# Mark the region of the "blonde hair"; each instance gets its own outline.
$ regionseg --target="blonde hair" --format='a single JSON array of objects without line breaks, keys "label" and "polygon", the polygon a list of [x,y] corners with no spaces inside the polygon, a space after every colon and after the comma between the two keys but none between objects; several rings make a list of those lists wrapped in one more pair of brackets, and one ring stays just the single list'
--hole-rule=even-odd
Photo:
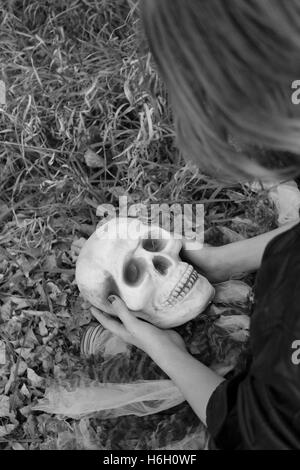
[{"label": "blonde hair", "polygon": [[292,104],[292,82],[300,78],[300,1],[293,0],[141,0],[142,19],[150,47],[161,74],[167,85],[174,111],[179,149],[202,169],[222,176],[231,175],[241,178],[274,176],[275,172],[285,178],[300,173],[300,118],[297,106]]}]

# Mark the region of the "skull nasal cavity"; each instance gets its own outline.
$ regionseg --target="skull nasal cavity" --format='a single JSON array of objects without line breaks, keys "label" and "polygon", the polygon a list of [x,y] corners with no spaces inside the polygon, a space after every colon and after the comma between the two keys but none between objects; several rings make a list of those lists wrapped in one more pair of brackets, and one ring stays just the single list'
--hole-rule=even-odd
[{"label": "skull nasal cavity", "polygon": [[161,274],[164,275],[166,275],[168,271],[168,269],[171,265],[171,263],[167,258],[160,256],[154,256],[152,261],[155,269]]}]

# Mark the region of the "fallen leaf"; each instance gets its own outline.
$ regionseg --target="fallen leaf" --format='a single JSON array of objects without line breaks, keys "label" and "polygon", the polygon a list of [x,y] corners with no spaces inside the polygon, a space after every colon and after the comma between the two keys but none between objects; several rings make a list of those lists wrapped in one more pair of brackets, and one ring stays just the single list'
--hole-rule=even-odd
[{"label": "fallen leaf", "polygon": [[61,291],[58,286],[54,283],[50,281],[48,282],[47,283],[47,288],[49,295],[49,296],[52,300],[56,301],[57,297],[61,295]]},{"label": "fallen leaf", "polygon": [[82,237],[78,239],[76,239],[74,240],[71,245],[71,256],[74,262],[76,262],[76,261],[83,246],[86,242],[86,239]]},{"label": "fallen leaf", "polygon": [[0,365],[5,365],[6,363],[6,349],[5,342],[1,340],[0,341]]},{"label": "fallen leaf", "polygon": [[13,304],[13,308],[15,311],[25,309],[25,308],[30,306],[30,301],[29,303],[28,299],[21,298],[14,296],[13,295],[10,299]]},{"label": "fallen leaf", "polygon": [[37,344],[38,346],[39,342],[36,337],[36,336],[33,331],[32,328],[30,328],[27,333],[25,343],[22,345],[26,348],[34,348]]},{"label": "fallen leaf", "polygon": [[56,256],[54,254],[50,254],[52,255],[47,256],[44,263],[43,262],[43,267],[46,271],[51,272],[57,268]]},{"label": "fallen leaf", "polygon": [[16,425],[12,424],[6,424],[8,425],[0,426],[0,438],[5,436],[11,433],[16,427]]},{"label": "fallen leaf", "polygon": [[20,443],[16,442],[12,442],[12,444],[11,445],[13,450],[26,450]]},{"label": "fallen leaf", "polygon": [[20,390],[22,394],[26,397],[30,397],[30,393],[28,389],[25,384],[23,384]]},{"label": "fallen leaf", "polygon": [[95,152],[91,149],[89,149],[85,152],[84,156],[85,162],[88,167],[93,168],[103,168],[105,165],[105,160]]},{"label": "fallen leaf", "polygon": [[44,379],[38,375],[36,373],[33,369],[29,368],[27,370],[27,375],[28,379],[31,383],[33,386],[40,387],[43,383]]},{"label": "fallen leaf", "polygon": [[19,348],[15,350],[16,353],[22,357],[25,361],[29,358],[32,353],[31,349],[29,348]]},{"label": "fallen leaf", "polygon": [[27,369],[27,364],[23,361],[21,360],[18,365],[18,376],[22,376]]},{"label": "fallen leaf", "polygon": [[26,417],[30,416],[31,411],[31,407],[29,406],[25,406],[21,408],[20,407],[19,411],[22,415]]},{"label": "fallen leaf", "polygon": [[39,323],[39,332],[42,337],[44,337],[48,335],[48,328],[47,330],[45,319],[42,317]]},{"label": "fallen leaf", "polygon": [[[16,368],[16,366],[17,365],[13,364],[10,371],[10,376],[6,384],[4,389],[4,393],[7,395],[9,393],[11,386],[14,381],[15,372]],[[1,403],[0,405],[1,407]]]},{"label": "fallen leaf", "polygon": [[62,318],[71,318],[71,316],[67,310],[65,309],[63,309],[57,313],[56,316]]},{"label": "fallen leaf", "polygon": [[56,300],[56,304],[64,307],[67,305],[67,294],[65,293],[61,293],[61,294],[57,296]]},{"label": "fallen leaf", "polygon": [[4,395],[0,395],[0,417],[6,417],[10,416],[10,401],[8,396]]},{"label": "fallen leaf", "polygon": [[4,322],[10,319],[11,315],[12,309],[11,301],[9,300],[6,302],[1,306],[0,307],[0,317],[2,320]]},{"label": "fallen leaf", "polygon": [[38,261],[36,260],[30,260],[30,261],[22,254],[21,256],[17,258],[17,262],[18,264],[21,268],[25,276],[25,277],[29,277],[31,271],[35,268],[38,263]]}]

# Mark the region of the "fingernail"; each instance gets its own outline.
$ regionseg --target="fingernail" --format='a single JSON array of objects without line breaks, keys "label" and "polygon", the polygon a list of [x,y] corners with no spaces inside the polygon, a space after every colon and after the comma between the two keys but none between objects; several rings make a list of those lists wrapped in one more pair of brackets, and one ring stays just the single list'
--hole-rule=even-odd
[{"label": "fingernail", "polygon": [[108,300],[109,303],[114,304],[112,303],[116,300],[116,296],[112,295],[110,295],[107,300]]}]

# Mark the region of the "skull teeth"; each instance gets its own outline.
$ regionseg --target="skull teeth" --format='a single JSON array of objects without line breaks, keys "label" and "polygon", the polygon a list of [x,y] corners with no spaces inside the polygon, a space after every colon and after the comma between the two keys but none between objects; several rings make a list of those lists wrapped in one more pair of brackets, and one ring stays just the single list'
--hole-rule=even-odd
[{"label": "skull teeth", "polygon": [[182,278],[172,291],[169,297],[165,303],[164,302],[164,307],[170,307],[174,306],[178,302],[179,302],[188,294],[195,283],[199,277],[198,272],[190,265],[185,272]]}]

